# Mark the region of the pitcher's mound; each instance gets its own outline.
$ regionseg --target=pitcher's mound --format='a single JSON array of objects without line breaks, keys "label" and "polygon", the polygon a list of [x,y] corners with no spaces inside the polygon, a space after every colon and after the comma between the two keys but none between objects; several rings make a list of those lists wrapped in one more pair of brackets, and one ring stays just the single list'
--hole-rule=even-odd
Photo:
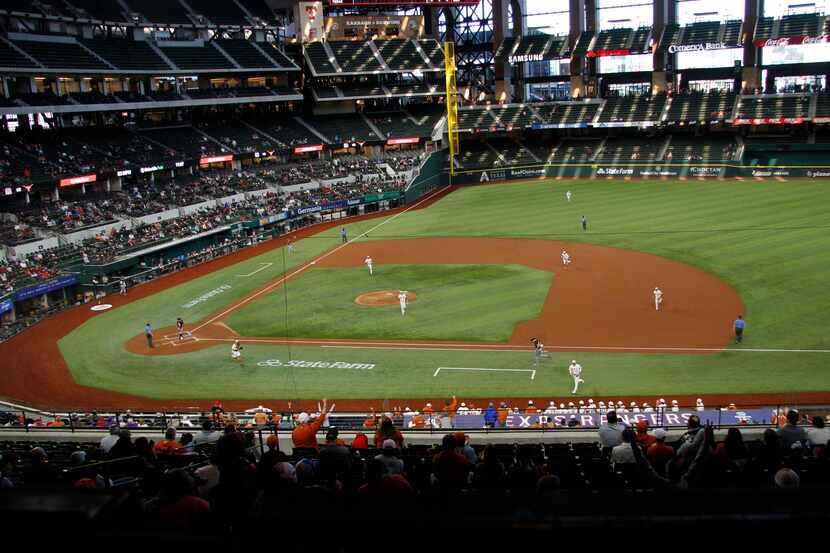
[{"label": "pitcher's mound", "polygon": [[[399,291],[389,291],[383,291],[371,292],[362,294],[355,298],[355,303],[368,306],[378,306],[397,305],[399,302],[398,297]],[[408,304],[417,299],[417,294],[411,291],[407,291],[406,303]]]}]

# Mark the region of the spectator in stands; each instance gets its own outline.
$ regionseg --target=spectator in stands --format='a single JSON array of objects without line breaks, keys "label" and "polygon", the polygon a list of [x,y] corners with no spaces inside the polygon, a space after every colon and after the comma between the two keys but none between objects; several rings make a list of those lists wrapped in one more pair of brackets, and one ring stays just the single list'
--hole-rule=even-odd
[{"label": "spectator in stands", "polygon": [[716,446],[714,453],[717,458],[724,467],[733,469],[742,468],[749,461],[749,453],[743,441],[743,437],[739,429],[735,428],[730,428],[727,432],[725,440]]},{"label": "spectator in stands", "polygon": [[127,457],[135,455],[135,449],[131,440],[131,432],[127,429],[121,429],[119,432],[118,439],[114,445],[110,448],[108,456],[112,459]]},{"label": "spectator in stands", "polygon": [[624,427],[618,420],[616,411],[612,410],[607,412],[607,422],[600,425],[598,431],[600,443],[604,451],[608,452],[615,447],[622,443],[622,434]]},{"label": "spectator in stands", "polygon": [[484,418],[486,427],[491,428],[495,428],[498,421],[498,414],[493,402],[490,402],[484,414]]},{"label": "spectator in stands", "polygon": [[622,442],[618,445],[613,447],[610,459],[611,463],[615,465],[619,464],[636,463],[632,449],[632,443],[636,443],[636,437],[634,431],[629,428],[622,430],[621,437]]},{"label": "spectator in stands", "polygon": [[366,464],[366,483],[357,490],[368,507],[375,507],[380,504],[393,509],[405,509],[410,507],[415,496],[415,491],[402,474],[385,474],[385,468],[381,462],[374,458],[368,460]]},{"label": "spectator in stands", "polygon": [[796,472],[789,468],[781,468],[775,473],[774,481],[777,488],[784,489],[797,489],[800,485],[800,478]]},{"label": "spectator in stands", "polygon": [[470,465],[467,459],[456,451],[457,443],[455,437],[451,434],[446,434],[442,440],[441,451],[433,457],[432,462],[433,474],[435,481],[441,488],[448,489],[460,489],[466,486],[470,469]]},{"label": "spectator in stands", "polygon": [[186,432],[182,434],[180,443],[182,447],[181,452],[183,454],[189,454],[194,452],[194,448],[195,444],[193,442],[194,439],[192,433]]},{"label": "spectator in stands", "polygon": [[8,490],[14,488],[12,477],[14,470],[14,464],[10,455],[0,455],[0,490]]},{"label": "spectator in stands", "polygon": [[307,448],[318,449],[318,444],[316,434],[323,425],[327,417],[334,410],[334,405],[327,409],[327,401],[325,398],[322,403],[322,409],[318,417],[312,422],[309,414],[305,412],[301,412],[297,419],[298,425],[292,432],[292,439],[294,448]]},{"label": "spectator in stands", "polygon": [[655,442],[647,449],[647,456],[648,460],[657,472],[661,475],[665,475],[667,464],[674,459],[675,453],[673,448],[665,443],[667,436],[667,432],[663,429],[659,428],[654,431]]},{"label": "spectator in stands", "polygon": [[645,451],[656,442],[656,438],[648,433],[648,422],[645,420],[641,420],[637,422],[636,431],[636,441],[643,449]]},{"label": "spectator in stands", "polygon": [[469,445],[469,436],[462,432],[453,433],[457,443],[457,452],[466,458],[471,465],[475,465],[478,461],[478,457],[475,451],[471,445]]},{"label": "spectator in stands", "polygon": [[807,431],[802,427],[798,426],[799,418],[799,412],[793,409],[787,412],[787,423],[782,427],[778,429],[778,434],[783,448],[787,450],[791,449],[794,444],[800,444],[807,439]]},{"label": "spectator in stands", "polygon": [[57,481],[61,472],[59,467],[49,462],[46,451],[41,447],[35,447],[30,452],[30,464],[23,469],[23,480],[27,486],[34,484],[47,484]]},{"label": "spectator in stands", "polygon": [[503,486],[506,479],[506,473],[504,465],[499,458],[496,449],[493,445],[489,444],[484,448],[482,455],[482,462],[478,464],[475,468],[473,476],[473,484],[478,489],[495,489]]},{"label": "spectator in stands", "polygon": [[338,438],[339,432],[337,428],[331,428],[327,431],[325,444],[320,448],[318,457],[319,461],[321,477],[327,482],[344,481],[348,478],[352,460],[350,450]]},{"label": "spectator in stands", "polygon": [[174,529],[186,531],[207,531],[210,527],[210,505],[196,493],[195,480],[184,469],[176,469],[167,472],[163,477],[161,491],[159,498],[159,507],[158,514],[161,521],[164,525]]},{"label": "spectator in stands", "polygon": [[100,444],[100,448],[103,454],[107,454],[119,439],[120,427],[117,425],[111,425],[108,435],[101,439]]},{"label": "spectator in stands", "polygon": [[386,439],[383,443],[382,452],[373,458],[378,461],[383,465],[385,470],[384,474],[389,474],[391,475],[404,473],[404,463],[398,456],[398,447],[396,443],[393,439]]},{"label": "spectator in stands", "polygon": [[696,450],[695,442],[702,428],[700,424],[700,418],[696,415],[691,415],[687,422],[687,430],[680,438],[680,446],[678,449],[677,453],[679,457],[683,457],[688,453],[694,445]]},{"label": "spectator in stands", "polygon": [[824,419],[819,416],[814,416],[812,419],[812,426],[807,431],[807,439],[809,440],[812,447],[825,446],[830,439],[830,429],[826,428]]},{"label": "spectator in stands", "polygon": [[380,427],[375,431],[374,443],[376,448],[381,448],[385,440],[391,439],[396,443],[396,447],[401,448],[404,442],[404,438],[401,432],[395,428],[393,421],[388,417],[383,417]]},{"label": "spectator in stands", "polygon": [[764,432],[762,439],[762,443],[753,462],[761,469],[776,470],[781,466],[783,460],[781,442],[776,431],[768,427]]},{"label": "spectator in stands", "polygon": [[165,438],[155,444],[153,450],[156,455],[171,455],[180,454],[182,451],[182,445],[176,438],[177,433],[175,428],[170,427],[165,430]]},{"label": "spectator in stands", "polygon": [[352,449],[361,450],[368,449],[368,437],[365,433],[359,432],[356,433],[351,445]]},{"label": "spectator in stands", "polygon": [[219,439],[219,433],[213,430],[213,423],[209,420],[205,420],[202,424],[202,430],[192,439],[195,446],[214,442]]}]

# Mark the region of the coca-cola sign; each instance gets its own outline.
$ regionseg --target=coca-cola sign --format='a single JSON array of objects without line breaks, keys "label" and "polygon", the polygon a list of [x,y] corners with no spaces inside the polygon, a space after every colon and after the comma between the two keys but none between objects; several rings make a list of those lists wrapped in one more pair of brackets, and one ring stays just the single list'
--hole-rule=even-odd
[{"label": "coca-cola sign", "polygon": [[830,35],[822,35],[820,36],[802,36],[782,37],[775,39],[758,39],[754,41],[755,46],[762,47],[786,46],[808,44],[817,44],[830,42]]}]

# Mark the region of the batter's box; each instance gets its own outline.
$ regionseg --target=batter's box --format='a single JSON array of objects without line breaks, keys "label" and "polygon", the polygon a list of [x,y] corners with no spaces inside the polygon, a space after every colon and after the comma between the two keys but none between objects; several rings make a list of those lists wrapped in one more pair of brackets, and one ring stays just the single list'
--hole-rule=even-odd
[{"label": "batter's box", "polygon": [[[177,333],[173,333],[175,334],[167,334],[163,336],[163,339],[170,340],[178,340],[179,334]],[[183,334],[183,339],[187,339],[188,337],[192,337],[192,336],[191,332],[187,331],[185,331],[181,334]]]},{"label": "batter's box", "polygon": [[175,347],[188,343],[199,342],[198,338],[190,334],[188,334],[180,340],[176,339],[169,342]]}]

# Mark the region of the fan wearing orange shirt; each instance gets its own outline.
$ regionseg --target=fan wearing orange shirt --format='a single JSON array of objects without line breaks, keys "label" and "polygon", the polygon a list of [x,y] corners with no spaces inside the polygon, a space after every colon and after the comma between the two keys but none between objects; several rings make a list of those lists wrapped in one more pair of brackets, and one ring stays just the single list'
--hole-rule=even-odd
[{"label": "fan wearing orange shirt", "polygon": [[304,411],[300,413],[297,420],[299,424],[292,432],[293,448],[309,448],[318,449],[318,444],[316,435],[324,423],[327,417],[334,409],[334,402],[327,410],[327,400],[323,399],[321,411],[317,419],[310,423],[310,415]]}]

